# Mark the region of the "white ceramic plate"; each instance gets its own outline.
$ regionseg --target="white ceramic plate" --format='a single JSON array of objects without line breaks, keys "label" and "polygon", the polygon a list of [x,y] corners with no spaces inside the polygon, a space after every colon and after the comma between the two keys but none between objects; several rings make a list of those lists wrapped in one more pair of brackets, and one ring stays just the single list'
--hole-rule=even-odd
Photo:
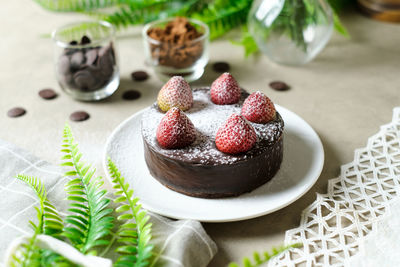
[{"label": "white ceramic plate", "polygon": [[269,182],[253,191],[234,198],[214,199],[205,199],[190,197],[171,190],[162,185],[150,175],[145,162],[140,124],[143,110],[133,115],[118,126],[108,139],[105,150],[104,165],[105,169],[107,156],[110,156],[119,168],[122,174],[133,188],[143,207],[150,211],[169,217],[179,219],[191,219],[206,222],[223,222],[243,220],[252,218],[271,213],[290,204],[299,198],[311,188],[321,173],[324,161],[324,153],[322,144],[318,136],[311,126],[300,117],[287,109],[276,105],[277,109],[285,121],[284,144],[284,155],[281,168],[275,177]]}]

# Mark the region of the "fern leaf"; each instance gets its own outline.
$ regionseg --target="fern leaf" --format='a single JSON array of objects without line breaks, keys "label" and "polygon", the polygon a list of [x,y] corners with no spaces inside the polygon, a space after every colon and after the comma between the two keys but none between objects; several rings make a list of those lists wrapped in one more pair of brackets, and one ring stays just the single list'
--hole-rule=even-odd
[{"label": "fern leaf", "polygon": [[36,243],[37,233],[34,233],[32,237],[29,238],[28,242],[27,242],[20,244],[16,251],[12,256],[11,266],[20,267],[39,267],[41,263],[41,255],[40,250],[36,245]]},{"label": "fern leaf", "polygon": [[41,260],[41,266],[63,267],[75,267],[79,266],[75,264],[65,259],[65,258],[58,254],[53,252],[53,251],[46,249],[42,249]]},{"label": "fern leaf", "polygon": [[28,242],[21,244],[13,256],[14,261],[11,265],[20,266],[48,266],[43,264],[43,262],[52,262],[53,266],[62,266],[69,263],[63,257],[51,251],[43,250],[36,246],[36,239],[38,234],[44,234],[59,238],[63,228],[63,222],[56,209],[49,201],[47,198],[47,192],[44,185],[40,179],[35,177],[20,174],[16,176],[17,179],[22,181],[32,188],[39,200],[39,208],[35,207],[37,213],[38,223],[34,224],[31,220],[30,223],[34,229],[34,233]]},{"label": "fern leaf", "polygon": [[[273,257],[275,257],[286,251],[290,249],[295,248],[302,247],[300,246],[302,245],[297,243],[292,245],[284,246],[277,248],[273,248],[271,252],[270,253],[266,252],[264,252],[261,256],[258,252],[254,252],[252,260],[247,257],[242,258],[242,266],[245,267],[258,267],[266,263]],[[233,262],[229,264],[229,267],[240,267],[240,266],[237,262]]]},{"label": "fern leaf", "polygon": [[249,32],[247,28],[248,27],[242,27],[242,30],[241,37],[240,41],[231,41],[232,44],[239,45],[243,46],[243,47],[245,51],[245,56],[246,58],[252,54],[253,54],[259,51],[258,45],[257,44],[252,36]]},{"label": "fern leaf", "polygon": [[[37,211],[38,223],[34,228],[35,232],[38,234],[45,234],[50,235],[54,237],[59,237],[62,231],[63,227],[63,222],[55,207],[51,204],[47,198],[47,192],[43,183],[39,178],[20,174],[15,177],[24,182],[31,187],[37,196],[39,200],[40,208],[36,208]],[[35,225],[32,222],[31,225]]]},{"label": "fern leaf", "polygon": [[64,129],[63,144],[64,149],[63,164],[67,166],[71,166],[74,168],[65,173],[66,176],[72,176],[73,178],[65,187],[68,195],[67,199],[71,201],[69,210],[70,214],[65,219],[70,225],[64,228],[63,235],[71,241],[72,245],[83,253],[88,254],[96,253],[94,247],[107,245],[111,242],[105,238],[110,234],[113,227],[113,217],[110,216],[112,209],[108,208],[110,200],[105,197],[106,191],[102,189],[103,181],[101,177],[94,177],[95,169],[88,164],[81,161],[81,155],[70,128],[67,124]]},{"label": "fern leaf", "polygon": [[78,12],[107,7],[117,4],[122,1],[116,0],[100,0],[102,1],[96,0],[35,0],[38,4],[42,6],[42,7],[51,11],[68,12],[73,11]]},{"label": "fern leaf", "polygon": [[[149,217],[144,210],[141,210],[141,206],[137,204],[138,198],[133,197],[133,190],[129,190],[129,185],[121,175],[115,164],[108,158],[108,166],[109,172],[112,178],[112,182],[115,189],[117,189],[116,193],[117,199],[116,203],[120,203],[120,206],[116,210],[116,212],[121,214],[118,218],[118,220],[124,222],[117,234],[119,241],[122,245],[118,247],[116,251],[121,255],[116,261],[115,266],[129,266],[140,267],[147,266],[152,253],[153,246],[149,243],[151,238],[151,223],[148,223]],[[131,222],[133,218],[135,222]]]},{"label": "fern leaf", "polygon": [[94,12],[86,12],[87,14],[109,22],[118,28],[147,23],[158,19],[176,16],[185,15],[199,0],[190,0],[186,1],[180,0],[160,0],[154,1],[127,1],[123,4],[120,5],[116,11],[110,14],[93,11]]},{"label": "fern leaf", "polygon": [[252,4],[252,0],[217,0],[206,6],[206,7],[199,12],[192,14],[191,13],[191,17],[202,21],[208,25],[210,29],[210,39],[212,40],[217,38],[223,35],[230,30],[242,24],[247,20],[247,16]]}]

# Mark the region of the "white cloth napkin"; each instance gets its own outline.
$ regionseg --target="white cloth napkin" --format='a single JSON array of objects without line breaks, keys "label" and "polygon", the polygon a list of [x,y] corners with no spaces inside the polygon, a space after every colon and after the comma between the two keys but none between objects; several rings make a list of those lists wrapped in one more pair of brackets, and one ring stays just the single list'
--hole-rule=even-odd
[{"label": "white cloth napkin", "polygon": [[360,241],[359,248],[360,252],[346,261],[345,267],[365,267],[386,266],[390,267],[395,266],[400,266],[400,259],[399,255],[400,247],[400,200],[398,200],[389,206],[386,216],[382,220],[377,223],[376,228],[367,237]]},{"label": "white cloth napkin", "polygon": [[[7,248],[14,239],[26,235],[31,235],[32,231],[28,224],[28,220],[36,221],[36,212],[33,207],[38,205],[38,200],[30,188],[22,182],[14,178],[18,174],[24,174],[41,178],[45,185],[48,192],[48,198],[64,217],[67,207],[66,194],[64,190],[64,185],[69,178],[64,177],[62,168],[48,163],[15,146],[4,141],[0,140],[0,266],[3,267]],[[206,233],[199,222],[190,220],[180,220],[176,221],[151,213],[152,230],[153,236],[152,242],[155,246],[153,259],[157,263],[153,266],[172,266],[199,267],[206,266],[218,250],[215,244]],[[112,248],[98,255],[109,258],[116,259]]]}]

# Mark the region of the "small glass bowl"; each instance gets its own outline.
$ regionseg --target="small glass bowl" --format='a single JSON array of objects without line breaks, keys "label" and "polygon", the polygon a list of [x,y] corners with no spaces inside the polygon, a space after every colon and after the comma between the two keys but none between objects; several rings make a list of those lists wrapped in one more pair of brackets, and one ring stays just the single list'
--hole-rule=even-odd
[{"label": "small glass bowl", "polygon": [[163,29],[167,24],[176,18],[169,18],[160,20],[159,20],[146,24],[142,31],[146,56],[146,63],[154,68],[156,75],[163,81],[167,81],[173,76],[178,75],[184,77],[189,82],[199,79],[204,74],[204,69],[208,62],[209,30],[207,25],[199,21],[192,19],[187,19],[190,24],[196,28],[202,35],[195,39],[186,41],[183,44],[160,41],[152,38],[148,35],[150,30],[159,28]]},{"label": "small glass bowl", "polygon": [[69,24],[55,30],[52,35],[55,45],[55,65],[56,77],[62,89],[69,95],[78,100],[87,101],[91,101],[103,99],[113,94],[118,88],[120,81],[116,50],[115,49],[115,29],[110,23],[103,21],[92,21],[88,22],[81,22]]}]

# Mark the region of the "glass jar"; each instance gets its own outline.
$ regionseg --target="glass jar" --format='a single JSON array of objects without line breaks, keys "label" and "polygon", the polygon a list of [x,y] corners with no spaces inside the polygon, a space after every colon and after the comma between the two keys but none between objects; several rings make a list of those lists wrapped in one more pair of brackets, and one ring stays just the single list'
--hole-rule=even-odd
[{"label": "glass jar", "polygon": [[110,23],[103,21],[96,22],[82,22],[69,24],[55,30],[52,35],[55,45],[55,69],[57,79],[62,89],[69,95],[78,100],[87,101],[91,101],[103,99],[111,95],[117,90],[120,81],[118,64],[115,46],[115,29]]},{"label": "glass jar", "polygon": [[262,52],[266,54],[270,59],[278,63],[288,65],[297,65],[304,64],[312,60],[325,46],[331,37],[333,29],[333,16],[331,6],[324,0],[256,0],[253,4],[248,19],[248,26],[251,34]]},{"label": "glass jar", "polygon": [[[207,25],[197,20],[182,18],[178,18],[188,22],[190,26],[186,25],[177,30],[177,34],[172,38],[168,38],[160,35],[160,41],[150,36],[153,31],[170,31],[166,28],[172,27],[169,23],[173,22],[176,18],[169,18],[152,22],[146,25],[143,30],[143,37],[146,56],[146,63],[154,68],[156,74],[161,80],[166,81],[172,77],[178,75],[183,77],[189,82],[199,79],[204,74],[204,69],[208,62],[209,29]],[[190,40],[183,38],[178,34],[182,31],[187,31],[187,28],[195,29],[199,36],[194,39]]]}]

